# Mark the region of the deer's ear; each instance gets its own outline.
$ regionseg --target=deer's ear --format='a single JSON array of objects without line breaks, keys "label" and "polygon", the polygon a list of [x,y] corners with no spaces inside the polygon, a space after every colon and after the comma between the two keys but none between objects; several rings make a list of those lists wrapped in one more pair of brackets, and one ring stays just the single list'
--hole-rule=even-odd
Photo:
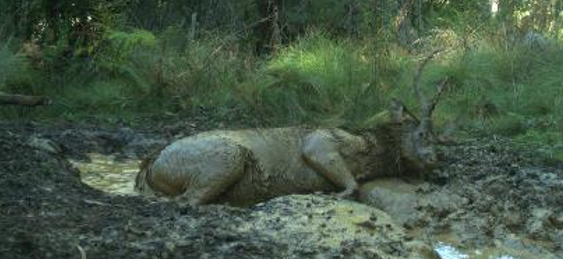
[{"label": "deer's ear", "polygon": [[404,117],[404,106],[401,102],[396,99],[392,99],[390,104],[389,111],[390,118],[393,123],[400,123],[403,121]]}]

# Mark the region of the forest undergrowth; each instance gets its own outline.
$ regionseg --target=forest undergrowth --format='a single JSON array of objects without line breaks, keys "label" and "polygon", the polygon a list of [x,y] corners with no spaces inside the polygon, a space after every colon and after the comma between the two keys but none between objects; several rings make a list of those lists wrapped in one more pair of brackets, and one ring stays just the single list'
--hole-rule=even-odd
[{"label": "forest undergrowth", "polygon": [[563,159],[563,97],[563,45],[555,39],[531,33],[518,37],[509,37],[498,32],[460,33],[453,30],[435,30],[419,40],[414,48],[408,49],[376,37],[350,38],[337,37],[321,30],[312,30],[266,55],[258,55],[235,34],[208,34],[196,39],[191,39],[170,28],[158,34],[143,30],[108,31],[91,49],[75,49],[73,53],[63,53],[66,48],[55,45],[42,49],[34,43],[9,39],[0,43],[0,92],[48,96],[54,102],[51,106],[37,108],[1,107],[0,116],[7,119],[64,120],[70,121],[93,120],[111,124],[117,122],[135,124],[138,118],[186,117],[202,113],[217,124],[257,126],[273,126],[307,124],[324,126],[371,127],[385,117],[387,106],[392,97],[400,99],[417,112],[417,103],[412,92],[412,83],[416,68],[423,58],[435,49],[444,49],[427,67],[423,74],[424,88],[429,96],[441,80],[447,80],[435,117],[437,128],[452,127],[480,134],[496,134],[511,137],[516,145],[534,145],[547,158]]}]

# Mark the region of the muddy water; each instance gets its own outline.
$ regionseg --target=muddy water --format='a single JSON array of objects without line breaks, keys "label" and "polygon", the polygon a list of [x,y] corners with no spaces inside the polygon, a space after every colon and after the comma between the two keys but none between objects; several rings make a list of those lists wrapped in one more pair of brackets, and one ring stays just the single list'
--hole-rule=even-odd
[{"label": "muddy water", "polygon": [[82,181],[92,187],[112,194],[121,195],[136,195],[133,188],[134,186],[134,181],[140,161],[131,159],[116,160],[114,156],[108,155],[96,154],[87,154],[91,161],[70,161],[74,166],[78,168],[81,174]]},{"label": "muddy water", "polygon": [[[546,258],[520,248],[511,248],[510,242],[503,242],[499,240],[495,241],[492,246],[482,247],[475,249],[462,249],[464,246],[456,236],[452,234],[443,234],[436,237],[437,242],[434,246],[434,248],[442,258],[447,259],[513,259]],[[532,244],[539,245],[533,241],[528,239],[524,239],[514,235],[511,235],[510,239],[513,243],[528,244]]]},{"label": "muddy water", "polygon": [[448,259],[512,259],[531,258],[535,257],[524,256],[526,257],[513,255],[516,252],[511,252],[501,248],[491,248],[474,250],[474,251],[465,252],[449,244],[441,242],[434,246],[435,251],[437,251],[441,258]]},{"label": "muddy water", "polygon": [[[92,187],[111,194],[120,195],[136,195],[133,188],[135,176],[138,171],[138,165],[140,161],[131,159],[120,160],[116,160],[114,156],[98,154],[93,153],[88,155],[90,161],[71,161],[81,172],[82,181]],[[435,251],[444,259],[511,259],[532,258],[507,249],[497,248],[490,248],[468,251],[457,248],[454,244],[459,242],[449,235],[448,238],[436,243],[434,247]]]}]

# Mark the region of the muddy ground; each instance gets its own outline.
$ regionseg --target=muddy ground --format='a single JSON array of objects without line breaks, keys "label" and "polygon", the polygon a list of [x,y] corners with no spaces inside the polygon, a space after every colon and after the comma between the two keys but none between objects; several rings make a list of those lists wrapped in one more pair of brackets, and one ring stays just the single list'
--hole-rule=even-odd
[{"label": "muddy ground", "polygon": [[117,158],[140,157],[174,139],[209,128],[198,123],[184,123],[173,125],[160,125],[145,129],[111,128],[88,125],[50,125],[0,122],[0,248],[0,258],[439,258],[430,248],[446,242],[478,258],[507,255],[517,258],[563,258],[563,171],[556,161],[546,161],[535,156],[533,151],[510,151],[508,140],[500,138],[467,138],[454,145],[440,148],[443,167],[418,179],[383,179],[364,185],[360,200],[368,206],[323,195],[307,195],[283,197],[248,208],[233,208],[222,206],[183,207],[173,203],[136,196],[115,196],[92,188],[81,182],[78,171],[69,164],[68,159],[87,159],[86,153],[114,154]]}]

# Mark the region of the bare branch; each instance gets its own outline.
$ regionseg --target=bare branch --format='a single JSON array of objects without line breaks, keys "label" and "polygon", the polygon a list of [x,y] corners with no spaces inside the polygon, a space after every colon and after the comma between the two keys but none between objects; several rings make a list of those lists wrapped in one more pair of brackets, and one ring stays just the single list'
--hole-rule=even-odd
[{"label": "bare branch", "polygon": [[31,96],[14,94],[10,94],[0,93],[0,105],[13,105],[28,106],[32,107],[34,106],[49,105],[51,104],[51,100],[45,97],[39,96]]}]

